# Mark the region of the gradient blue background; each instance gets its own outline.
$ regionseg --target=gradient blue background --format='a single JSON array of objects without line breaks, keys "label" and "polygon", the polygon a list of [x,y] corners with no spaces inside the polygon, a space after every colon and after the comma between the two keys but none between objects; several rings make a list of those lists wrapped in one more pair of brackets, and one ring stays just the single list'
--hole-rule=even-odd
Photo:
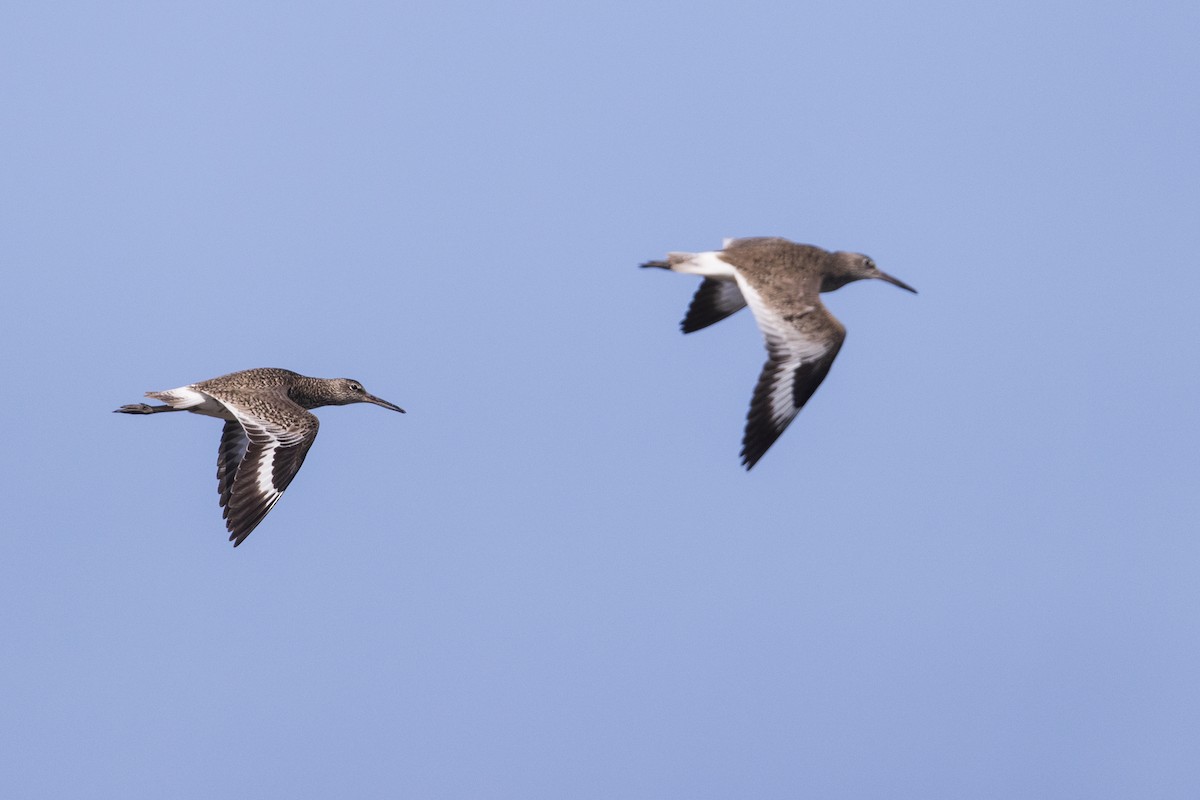
[{"label": "gradient blue background", "polygon": [[[0,10],[0,143],[5,532],[0,569],[0,795],[16,798],[408,797],[553,798],[1194,798],[1200,794],[1200,423],[1200,264],[1200,8],[1194,3],[624,3],[12,3]],[[773,235],[867,253],[922,294],[871,281],[826,297],[850,334],[825,386],[751,475],[736,461],[744,414],[765,353],[748,313],[686,338],[677,329],[696,279],[636,269],[640,261],[745,235]],[[404,418],[367,405],[323,410],[321,435],[291,491],[240,549],[226,543],[213,477],[220,424],[197,416],[123,417],[110,410],[159,390],[258,365],[351,378],[410,411]]]}]

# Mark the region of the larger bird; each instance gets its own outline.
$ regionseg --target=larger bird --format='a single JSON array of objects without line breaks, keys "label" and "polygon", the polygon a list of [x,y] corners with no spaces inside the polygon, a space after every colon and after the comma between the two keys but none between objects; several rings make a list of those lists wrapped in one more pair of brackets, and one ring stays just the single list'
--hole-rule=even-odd
[{"label": "larger bird", "polygon": [[766,341],[768,357],[754,391],[744,433],[740,460],[749,471],[782,433],[825,378],[845,338],[845,328],[826,309],[818,296],[860,279],[880,279],[916,294],[912,287],[878,269],[870,257],[857,253],[828,250],[775,237],[726,239],[722,250],[697,253],[669,253],[666,261],[652,261],[641,264],[704,277],[680,326],[687,334],[716,323],[748,305]]},{"label": "larger bird", "polygon": [[116,409],[115,413],[138,414],[184,411],[225,419],[219,451],[217,476],[220,501],[231,542],[237,547],[265,517],[297,474],[318,432],[318,418],[308,410],[322,406],[370,403],[404,414],[403,409],[366,392],[360,382],[348,378],[326,379],[307,377],[285,369],[263,368],[241,371],[175,389],[146,393],[147,397],[164,401],[167,405],[129,404]]}]

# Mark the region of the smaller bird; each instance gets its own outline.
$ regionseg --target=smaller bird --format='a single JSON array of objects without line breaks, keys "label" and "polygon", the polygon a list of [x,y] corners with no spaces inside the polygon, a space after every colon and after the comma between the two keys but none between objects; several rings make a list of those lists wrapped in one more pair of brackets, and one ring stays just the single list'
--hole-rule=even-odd
[{"label": "smaller bird", "polygon": [[725,239],[722,250],[697,253],[671,252],[666,261],[650,261],[640,265],[702,276],[702,281],[681,324],[683,333],[691,333],[718,322],[748,305],[765,339],[768,356],[753,394],[742,444],[741,461],[749,471],[777,439],[823,381],[844,341],[845,329],[822,304],[818,294],[835,290],[853,281],[878,278],[915,294],[916,289],[879,270],[870,256],[849,252],[834,252],[776,237]]},{"label": "smaller bird", "polygon": [[139,414],[185,411],[225,419],[219,450],[217,475],[220,504],[234,548],[241,544],[278,501],[299,470],[318,432],[318,418],[308,411],[322,406],[369,402],[403,414],[405,409],[367,393],[360,382],[347,378],[327,379],[307,377],[285,369],[261,368],[241,371],[174,389],[146,393],[147,397],[164,401],[167,405],[129,404],[116,409],[114,413]]}]

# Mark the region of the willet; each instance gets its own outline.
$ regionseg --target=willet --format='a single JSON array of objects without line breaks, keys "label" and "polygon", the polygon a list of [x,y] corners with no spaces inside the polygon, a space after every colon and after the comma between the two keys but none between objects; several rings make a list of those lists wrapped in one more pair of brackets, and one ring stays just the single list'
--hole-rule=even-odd
[{"label": "willet", "polygon": [[318,432],[318,418],[308,411],[316,407],[367,402],[404,414],[404,409],[365,392],[360,382],[349,379],[326,379],[307,377],[285,369],[263,368],[241,371],[175,389],[146,393],[147,397],[165,401],[166,405],[129,404],[116,409],[116,413],[139,414],[188,411],[225,420],[218,456],[218,490],[226,526],[235,547],[245,540],[280,498],[297,473]]},{"label": "willet", "polygon": [[878,269],[871,258],[859,253],[833,252],[780,238],[757,237],[725,240],[722,250],[697,253],[670,253],[667,260],[641,264],[704,277],[680,326],[684,333],[694,332],[719,321],[748,305],[763,335],[769,356],[753,393],[740,457],[747,470],[753,467],[791,422],[825,377],[844,340],[846,330],[821,303],[819,293],[833,291],[853,281],[871,278],[883,280],[915,294],[917,290]]}]

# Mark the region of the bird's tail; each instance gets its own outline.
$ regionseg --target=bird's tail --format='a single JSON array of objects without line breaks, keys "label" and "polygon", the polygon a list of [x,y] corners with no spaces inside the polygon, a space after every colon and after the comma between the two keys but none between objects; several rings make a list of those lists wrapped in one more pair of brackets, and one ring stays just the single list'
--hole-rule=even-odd
[{"label": "bird's tail", "polygon": [[641,265],[643,267],[651,267],[683,272],[689,272],[693,271],[688,267],[699,257],[709,255],[704,253],[678,252],[668,252],[666,260],[655,260],[646,262]]},{"label": "bird's tail", "polygon": [[658,260],[645,262],[640,266],[661,268],[680,273],[727,279],[735,279],[735,273],[733,265],[721,258],[721,254],[718,250],[698,253],[684,252],[669,252],[666,260]]},{"label": "bird's tail", "polygon": [[146,397],[163,401],[175,409],[180,410],[188,410],[203,404],[210,399],[204,394],[188,386],[168,390],[149,392],[144,393]]}]

